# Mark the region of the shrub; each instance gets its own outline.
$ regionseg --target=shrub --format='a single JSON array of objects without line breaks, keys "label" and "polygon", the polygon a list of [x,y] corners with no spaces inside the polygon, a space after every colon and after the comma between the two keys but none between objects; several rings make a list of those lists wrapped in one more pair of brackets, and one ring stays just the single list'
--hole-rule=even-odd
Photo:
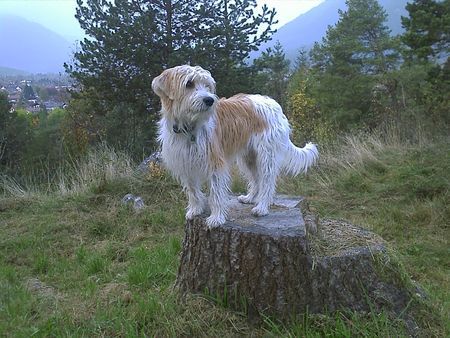
[{"label": "shrub", "polygon": [[306,141],[313,140],[321,144],[328,143],[335,137],[331,122],[327,121],[322,117],[315,100],[306,94],[306,83],[303,81],[293,94],[291,94],[288,100],[288,109],[290,121],[292,128],[292,136],[295,143],[300,144]]}]

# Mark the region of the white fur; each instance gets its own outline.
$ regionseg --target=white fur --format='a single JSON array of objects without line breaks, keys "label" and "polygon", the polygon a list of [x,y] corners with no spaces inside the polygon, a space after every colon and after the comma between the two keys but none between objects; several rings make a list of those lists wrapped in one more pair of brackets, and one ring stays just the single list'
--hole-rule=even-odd
[{"label": "white fur", "polygon": [[[195,123],[195,129],[187,133],[174,133],[173,128],[174,122],[166,112],[162,108],[162,117],[159,123],[159,140],[162,146],[162,157],[165,164],[174,176],[180,181],[189,200],[187,209],[186,218],[191,219],[204,212],[206,204],[205,194],[201,191],[201,187],[204,182],[209,182],[209,205],[212,213],[207,219],[207,226],[212,227],[225,223],[228,209],[227,205],[230,179],[229,170],[232,163],[236,160],[240,170],[248,181],[248,193],[237,198],[242,203],[256,203],[251,213],[256,216],[262,216],[267,215],[275,192],[276,180],[280,172],[293,175],[305,172],[318,159],[318,151],[315,145],[311,143],[302,148],[297,147],[289,140],[290,128],[288,121],[277,102],[267,96],[255,95],[247,95],[253,104],[257,113],[266,123],[267,127],[261,132],[252,134],[245,147],[236,151],[231,157],[226,159],[226,165],[219,168],[212,166],[210,159],[210,145],[215,135],[214,131],[217,121],[217,115],[215,111],[216,102],[212,107],[206,107],[198,103],[205,95],[212,97],[217,103],[217,98],[210,86],[198,84],[198,89],[193,92],[187,91],[182,93],[180,100],[186,100],[182,105],[177,105],[177,109],[186,111],[177,111],[177,119],[182,119],[184,115],[190,123]],[[194,72],[201,70],[204,78],[204,70],[199,67],[180,66],[186,67]],[[214,83],[212,77],[204,81]],[[187,98],[182,95],[192,96]]]}]

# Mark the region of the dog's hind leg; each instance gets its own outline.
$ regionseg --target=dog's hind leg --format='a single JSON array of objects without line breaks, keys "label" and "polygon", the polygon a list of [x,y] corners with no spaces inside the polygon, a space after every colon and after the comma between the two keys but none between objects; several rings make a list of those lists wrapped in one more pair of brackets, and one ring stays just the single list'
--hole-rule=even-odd
[{"label": "dog's hind leg", "polygon": [[239,157],[237,161],[239,169],[246,179],[248,187],[247,194],[238,196],[238,200],[240,203],[249,204],[255,202],[255,198],[258,193],[258,174],[256,170],[256,154],[253,149]]},{"label": "dog's hind leg", "polygon": [[228,209],[228,197],[230,177],[228,170],[223,169],[219,172],[213,172],[210,182],[210,188],[209,205],[211,210],[211,214],[206,220],[208,227],[215,227],[224,224],[226,220]]},{"label": "dog's hind leg", "polygon": [[204,193],[201,190],[201,185],[199,180],[195,178],[191,178],[183,184],[186,194],[188,198],[188,205],[186,215],[186,220],[190,220],[204,212],[206,200]]},{"label": "dog's hind leg", "polygon": [[275,193],[277,176],[278,176],[280,169],[278,163],[277,155],[269,151],[264,151],[259,153],[258,154],[257,162],[258,180],[258,194],[256,197],[256,206],[252,210],[252,214],[256,216],[263,216],[267,215]]}]

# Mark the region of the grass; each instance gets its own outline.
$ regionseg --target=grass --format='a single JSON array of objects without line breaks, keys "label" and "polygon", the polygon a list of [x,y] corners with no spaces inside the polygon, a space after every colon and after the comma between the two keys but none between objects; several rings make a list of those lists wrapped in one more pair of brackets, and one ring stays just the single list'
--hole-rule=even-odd
[{"label": "grass", "polygon": [[[62,175],[43,190],[25,186],[6,178],[0,184],[0,255],[0,336],[26,337],[31,336],[246,336],[288,337],[357,336],[403,336],[407,334],[402,321],[384,314],[335,313],[328,315],[307,315],[297,318],[289,325],[279,323],[271,318],[264,318],[261,322],[251,323],[241,314],[217,305],[208,298],[192,296],[182,301],[173,289],[183,234],[185,200],[180,187],[163,173],[145,178],[132,175],[133,166],[126,156],[112,153],[109,148],[75,165],[69,176]],[[408,145],[371,138],[349,138],[338,148],[322,149],[321,164],[305,177],[281,180],[279,192],[308,196],[314,209],[323,217],[344,219],[370,229],[384,238],[397,253],[408,274],[425,288],[430,297],[430,311],[421,315],[420,322],[428,336],[448,336],[450,332],[448,325],[450,299],[449,288],[449,174],[450,170],[449,143],[444,141],[427,145]],[[129,192],[143,197],[146,207],[139,212],[121,204],[121,198]],[[233,185],[234,190],[242,190],[242,181],[236,180]]]},{"label": "grass", "polygon": [[343,141],[338,148],[324,149],[319,169],[302,180],[283,180],[280,191],[307,195],[316,211],[320,216],[347,220],[354,224],[359,224],[381,236],[395,249],[397,255],[412,279],[418,281],[426,290],[432,300],[434,311],[425,321],[429,320],[430,332],[438,336],[444,336],[450,332],[449,321],[443,319],[450,318],[450,293],[449,286],[450,247],[449,243],[450,235],[448,223],[450,216],[449,176],[450,171],[449,140],[431,144],[415,145],[401,144],[394,142],[382,142],[378,139],[368,138],[364,139],[350,138]]}]

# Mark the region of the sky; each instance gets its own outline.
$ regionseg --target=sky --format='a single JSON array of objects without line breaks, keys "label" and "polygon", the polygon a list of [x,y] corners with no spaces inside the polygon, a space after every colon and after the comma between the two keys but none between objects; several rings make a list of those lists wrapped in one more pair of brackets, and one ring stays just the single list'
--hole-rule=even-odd
[{"label": "sky", "polygon": [[[83,33],[77,21],[74,17],[76,5],[76,0],[0,0],[0,14],[13,14],[38,23],[60,34],[69,40],[79,39]],[[277,12],[277,18],[279,22],[274,28],[278,28],[305,12],[321,3],[324,0],[257,0],[258,5],[267,4],[269,8],[275,8]]]}]

